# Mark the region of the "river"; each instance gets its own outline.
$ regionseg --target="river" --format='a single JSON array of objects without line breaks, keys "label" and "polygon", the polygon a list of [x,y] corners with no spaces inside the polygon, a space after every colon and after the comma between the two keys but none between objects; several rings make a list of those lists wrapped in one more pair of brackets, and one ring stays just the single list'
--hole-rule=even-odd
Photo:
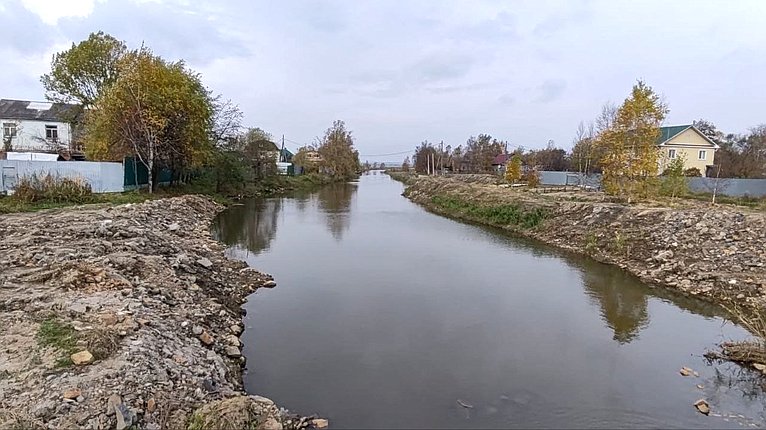
[{"label": "river", "polygon": [[[712,306],[648,287],[619,269],[486,228],[465,224],[431,214],[401,196],[404,186],[379,172],[370,172],[354,183],[334,184],[313,193],[249,201],[224,211],[213,227],[218,238],[229,245],[229,254],[275,276],[278,286],[272,290],[260,290],[246,303],[244,353],[248,360],[245,387],[301,414],[315,413],[329,419],[332,428],[402,428],[425,427],[464,428],[551,427],[693,427],[712,428],[763,425],[763,403],[757,389],[758,379],[734,365],[709,363],[701,355],[721,341],[747,337],[743,329],[723,322]],[[712,416],[700,415],[691,404],[703,397],[711,403]],[[682,366],[694,368],[700,377],[679,375]]]}]

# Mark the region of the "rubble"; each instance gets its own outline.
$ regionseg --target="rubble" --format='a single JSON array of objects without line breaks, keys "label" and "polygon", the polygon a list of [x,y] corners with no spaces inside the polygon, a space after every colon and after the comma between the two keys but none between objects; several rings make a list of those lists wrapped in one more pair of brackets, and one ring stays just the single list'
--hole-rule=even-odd
[{"label": "rubble", "polygon": [[[222,207],[203,197],[188,196],[110,207],[84,207],[0,216],[0,344],[0,428],[15,427],[114,429],[119,428],[187,428],[195,410],[230,399],[250,399],[243,391],[241,346],[238,337],[242,332],[241,307],[246,297],[272,278],[224,256],[224,247],[211,237],[208,225]],[[309,419],[298,418],[273,405],[248,408],[248,419],[271,428],[297,428],[310,426]],[[44,344],[38,334],[44,321],[54,329]]]}]

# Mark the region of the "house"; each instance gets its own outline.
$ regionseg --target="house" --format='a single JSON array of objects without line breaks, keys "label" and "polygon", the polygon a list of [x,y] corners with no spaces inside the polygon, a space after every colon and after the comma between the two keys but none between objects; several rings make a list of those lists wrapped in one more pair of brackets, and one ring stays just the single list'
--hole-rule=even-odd
[{"label": "house", "polygon": [[714,164],[715,151],[720,147],[692,125],[680,125],[678,126],[668,126],[660,128],[660,136],[656,142],[660,150],[659,172],[664,171],[670,161],[681,156],[684,162],[684,169],[697,168],[704,177],[708,167]]},{"label": "house", "polygon": [[76,153],[81,156],[81,151],[74,145],[72,124],[75,123],[81,110],[79,105],[58,103],[0,99],[0,122],[2,126],[2,152],[26,152],[59,154],[67,159]]},{"label": "house", "polygon": [[510,154],[499,154],[492,160],[492,166],[493,170],[497,173],[504,173],[507,163],[510,159],[512,155]]}]

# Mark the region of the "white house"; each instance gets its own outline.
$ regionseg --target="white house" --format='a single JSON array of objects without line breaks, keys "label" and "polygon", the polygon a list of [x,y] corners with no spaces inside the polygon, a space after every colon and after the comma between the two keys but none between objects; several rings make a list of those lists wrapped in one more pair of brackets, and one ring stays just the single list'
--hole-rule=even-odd
[{"label": "white house", "polygon": [[76,120],[76,116],[80,109],[78,105],[58,103],[0,99],[0,122],[2,126],[2,145],[0,152],[34,152],[57,153],[74,151],[71,124]]}]

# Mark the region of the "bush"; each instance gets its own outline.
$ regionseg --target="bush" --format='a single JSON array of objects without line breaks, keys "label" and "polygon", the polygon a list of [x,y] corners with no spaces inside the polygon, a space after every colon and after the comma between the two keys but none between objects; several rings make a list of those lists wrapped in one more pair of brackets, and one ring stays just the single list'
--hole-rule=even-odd
[{"label": "bush", "polygon": [[12,198],[17,201],[25,203],[43,202],[64,203],[86,203],[90,201],[92,197],[92,190],[90,185],[82,179],[75,179],[55,177],[49,174],[41,178],[34,174],[32,176],[20,178],[16,186]]},{"label": "bush", "polygon": [[702,175],[701,171],[697,168],[696,167],[692,167],[685,170],[684,169],[683,175],[687,177],[701,177]]},{"label": "bush", "polygon": [[540,178],[539,173],[535,170],[530,170],[523,175],[522,180],[527,183],[528,187],[535,188],[540,185]]}]

